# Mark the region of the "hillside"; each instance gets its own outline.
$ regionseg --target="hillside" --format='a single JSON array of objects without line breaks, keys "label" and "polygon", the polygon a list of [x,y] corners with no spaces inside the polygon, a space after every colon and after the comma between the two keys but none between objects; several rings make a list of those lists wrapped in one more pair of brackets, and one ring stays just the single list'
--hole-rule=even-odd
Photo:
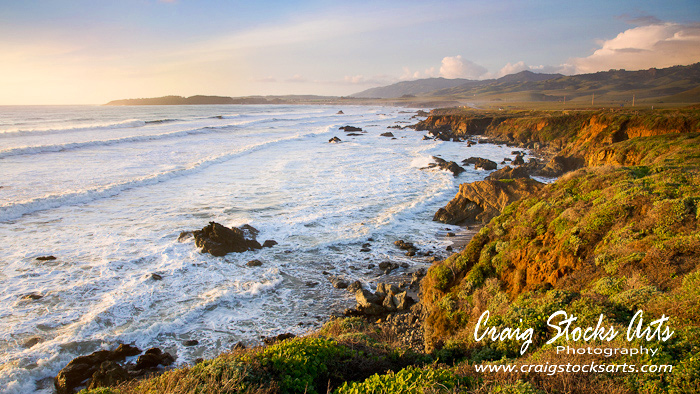
[{"label": "hillside", "polygon": [[[421,99],[468,100],[473,103],[486,102],[559,102],[582,105],[631,105],[633,100],[637,103],[689,103],[700,102],[700,63],[687,66],[678,66],[662,69],[652,69],[636,71],[614,70],[589,74],[566,76],[559,74],[539,74],[527,71],[505,76],[501,78],[478,81],[466,80],[447,80],[439,78],[400,82],[392,85],[370,89],[351,95],[353,97],[398,98],[405,95],[416,96]],[[436,87],[441,84],[450,86]]]},{"label": "hillside", "polygon": [[[561,157],[581,157],[585,167],[569,173],[508,206],[482,228],[462,251],[434,263],[421,283],[421,302],[407,313],[333,318],[320,331],[265,347],[237,349],[191,367],[172,370],[151,379],[124,383],[113,389],[90,389],[89,394],[220,392],[273,393],[593,393],[696,393],[700,388],[700,200],[700,110],[540,112],[482,112],[462,110],[433,111],[422,127],[466,136],[480,134],[521,146],[535,147]],[[548,319],[559,311],[575,317],[573,337],[560,338],[553,344],[545,343],[558,332]],[[426,354],[405,345],[405,320],[424,331]],[[659,327],[658,334],[626,339],[625,334],[640,311],[650,330]],[[486,339],[475,339],[478,319],[489,310],[488,327],[494,330]],[[580,340],[582,328],[593,327],[603,324],[597,338]],[[590,366],[598,371],[568,371],[571,366]],[[654,373],[642,373],[641,367],[664,367]],[[559,345],[585,352],[559,353]],[[649,353],[621,353],[633,349],[651,349]],[[499,179],[505,185],[516,183],[516,179]],[[497,368],[513,366],[512,373]]]},{"label": "hillside", "polygon": [[403,81],[388,86],[372,88],[367,90],[350,95],[350,97],[361,98],[399,98],[403,96],[413,96],[426,94],[437,90],[451,88],[461,86],[474,86],[484,83],[481,81],[475,81],[464,79],[429,78],[410,81]]}]

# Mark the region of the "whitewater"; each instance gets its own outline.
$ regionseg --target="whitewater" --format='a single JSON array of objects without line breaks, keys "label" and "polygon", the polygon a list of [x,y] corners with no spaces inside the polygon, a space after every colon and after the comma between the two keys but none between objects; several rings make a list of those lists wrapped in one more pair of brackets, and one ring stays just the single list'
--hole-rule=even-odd
[{"label": "whitewater", "polygon": [[[0,367],[0,391],[10,393],[53,392],[53,377],[73,358],[128,342],[143,350],[156,346],[176,356],[178,366],[219,354],[240,341],[249,345],[259,344],[261,337],[287,332],[300,334],[319,327],[330,315],[354,304],[352,293],[334,288],[327,277],[336,276],[374,288],[384,274],[371,266],[387,260],[409,265],[397,273],[430,266],[427,257],[408,257],[392,243],[400,238],[414,243],[422,250],[446,256],[445,248],[453,242],[444,234],[460,229],[431,221],[433,213],[454,197],[460,183],[482,180],[488,172],[471,168],[459,176],[435,169],[426,169],[433,155],[458,162],[473,155],[499,162],[510,155],[510,147],[487,144],[473,145],[422,139],[423,134],[411,129],[387,128],[417,123],[416,112],[402,108],[358,106],[215,105],[211,106],[55,106],[0,107]],[[259,230],[258,240],[277,240],[275,247],[219,257],[199,253],[192,240],[177,240],[182,231],[200,229],[212,221],[228,226],[251,225]],[[366,133],[350,137],[338,127],[347,125],[361,127]],[[256,258],[264,265],[250,268],[246,263]],[[40,256],[56,256],[55,260],[39,261]],[[380,136],[390,130],[396,138]],[[336,135],[342,143],[327,142]],[[183,345],[195,339],[197,346]],[[367,242],[371,251],[361,251]]]}]

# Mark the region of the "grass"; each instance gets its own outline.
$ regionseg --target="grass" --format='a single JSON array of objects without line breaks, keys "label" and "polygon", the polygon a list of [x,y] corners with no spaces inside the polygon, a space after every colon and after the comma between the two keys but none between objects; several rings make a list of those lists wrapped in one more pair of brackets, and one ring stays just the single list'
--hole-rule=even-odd
[{"label": "grass", "polygon": [[[485,125],[483,132],[527,144],[535,142],[561,147],[564,154],[585,156],[588,167],[564,175],[535,196],[512,203],[476,234],[464,250],[432,266],[421,284],[427,354],[416,353],[402,346],[398,332],[359,317],[329,320],[317,333],[268,346],[226,353],[196,365],[167,372],[159,376],[109,389],[92,389],[89,394],[174,393],[554,393],[698,393],[700,389],[700,221],[700,111],[575,111],[526,111],[474,113],[465,109],[446,111],[447,125],[469,116],[478,119],[466,126]],[[585,343],[562,339],[546,344],[556,332],[546,321],[558,310],[577,317],[576,326],[595,326],[601,315],[605,326],[623,333],[609,342],[599,339]],[[552,365],[587,364],[673,365],[673,373],[545,373]],[[625,340],[623,336],[631,319],[641,309],[646,322],[668,315],[674,334],[668,341]],[[576,347],[587,346],[603,348],[655,347],[657,354],[627,356],[575,355],[557,352],[556,345]],[[486,310],[490,312],[488,326],[531,334],[494,340],[473,338],[477,322]],[[476,372],[475,365],[540,365],[544,372]]]}]

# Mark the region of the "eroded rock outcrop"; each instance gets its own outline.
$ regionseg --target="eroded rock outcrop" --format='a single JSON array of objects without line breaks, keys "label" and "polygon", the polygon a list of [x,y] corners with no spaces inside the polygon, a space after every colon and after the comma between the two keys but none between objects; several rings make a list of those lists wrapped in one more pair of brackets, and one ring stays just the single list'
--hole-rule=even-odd
[{"label": "eroded rock outcrop", "polygon": [[84,385],[92,388],[99,387],[106,384],[114,384],[131,378],[127,369],[116,363],[124,361],[128,357],[138,355],[141,351],[137,347],[123,344],[118,346],[115,350],[105,350],[97,351],[88,355],[78,357],[69,362],[57,375],[54,379],[54,384],[57,394],[71,394],[75,392],[77,388]]},{"label": "eroded rock outcrop", "polygon": [[215,222],[211,222],[201,230],[180,233],[180,240],[187,238],[190,234],[194,237],[196,246],[200,248],[203,253],[209,253],[215,256],[223,256],[229,253],[236,252],[238,253],[253,250],[262,249],[262,245],[256,240],[256,235],[260,232],[248,224],[237,228],[229,228]]},{"label": "eroded rock outcrop", "polygon": [[521,178],[506,182],[498,180],[488,180],[462,184],[455,198],[448,203],[446,207],[439,209],[434,216],[433,220],[449,224],[460,224],[472,222],[486,223],[499,214],[508,204],[538,192],[545,184],[528,178]]},{"label": "eroded rock outcrop", "polygon": [[354,314],[374,316],[400,311],[408,310],[416,301],[408,295],[406,291],[401,291],[396,285],[379,283],[375,293],[364,289],[360,289],[355,293],[357,305],[355,310],[347,311],[346,314]]}]

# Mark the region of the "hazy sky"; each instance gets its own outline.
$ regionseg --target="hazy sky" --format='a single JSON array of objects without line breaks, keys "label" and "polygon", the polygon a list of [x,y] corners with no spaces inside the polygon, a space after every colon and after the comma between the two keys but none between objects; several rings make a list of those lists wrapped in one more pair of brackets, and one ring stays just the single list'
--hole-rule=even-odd
[{"label": "hazy sky", "polygon": [[311,0],[306,1],[82,0],[0,0],[0,105],[23,104],[101,104],[113,99],[198,94],[237,96],[260,94],[306,94],[343,95],[404,80],[436,76],[486,79],[524,70],[573,74],[620,68],[631,70],[700,62],[700,0],[470,1],[413,1],[409,0],[337,1]]}]

